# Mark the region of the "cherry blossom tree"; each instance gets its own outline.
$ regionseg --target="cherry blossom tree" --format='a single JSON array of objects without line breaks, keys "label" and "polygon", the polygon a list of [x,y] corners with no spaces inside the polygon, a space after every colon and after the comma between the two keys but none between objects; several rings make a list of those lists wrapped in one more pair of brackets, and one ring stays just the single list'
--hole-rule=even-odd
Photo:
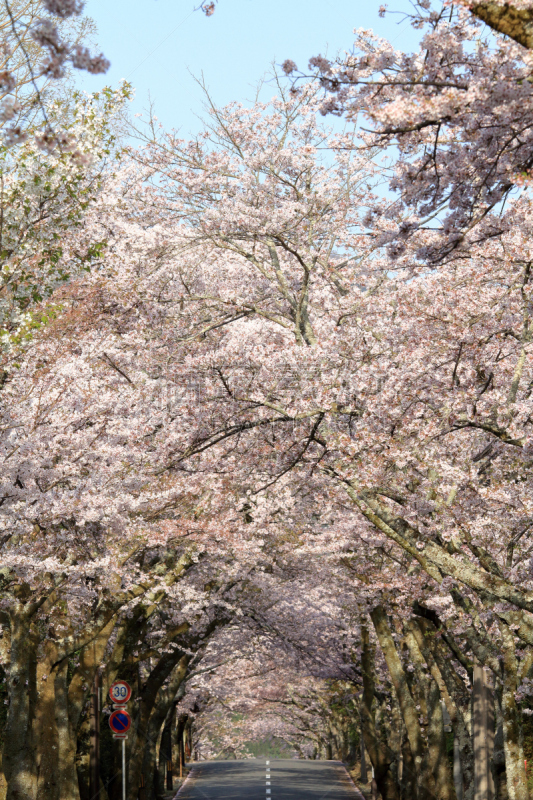
[{"label": "cherry blossom tree", "polygon": [[[529,200],[525,197],[509,204],[509,228],[482,245],[470,242],[468,262],[455,259],[435,271],[421,260],[421,245],[430,254],[441,233],[421,229],[391,261],[383,247],[383,201],[376,201],[370,217],[355,209],[374,204],[367,184],[374,171],[340,149],[347,139],[328,140],[340,167],[319,169],[308,167],[296,137],[315,128],[284,123],[296,107],[305,116],[315,110],[313,87],[277,105],[271,118],[261,106],[250,115],[239,109],[214,112],[214,131],[187,145],[169,137],[136,157],[151,171],[157,170],[158,184],[143,195],[143,202],[169,224],[184,224],[192,262],[198,252],[196,281],[184,281],[183,309],[206,308],[200,325],[192,315],[187,339],[199,342],[188,364],[197,374],[205,410],[203,431],[169,459],[167,469],[194,463],[203,452],[211,469],[215,457],[242,487],[245,518],[258,532],[279,527],[309,529],[340,525],[334,511],[344,492],[365,522],[386,538],[376,540],[399,560],[403,572],[423,570],[423,590],[454,604],[450,626],[465,614],[476,619],[468,644],[475,658],[490,667],[502,682],[502,719],[509,794],[521,798],[525,781],[518,732],[521,722],[515,694],[528,668],[530,598],[528,577],[530,396],[531,370],[529,306]],[[350,167],[350,203],[342,204],[341,184],[330,177],[338,168],[345,186]],[[276,123],[276,137],[269,139],[264,126]],[[498,221],[487,213],[487,225]]]},{"label": "cherry blossom tree", "polygon": [[4,149],[0,171],[0,251],[2,260],[1,321],[3,344],[7,347],[26,338],[39,323],[39,313],[34,318],[33,311],[45,297],[49,297],[57,286],[87,270],[101,254],[105,243],[105,233],[95,240],[89,234],[90,226],[82,227],[86,214],[97,202],[103,191],[105,181],[116,167],[120,151],[113,123],[129,95],[129,87],[125,84],[117,91],[105,90],[101,95],[87,96],[75,93],[71,105],[59,99],[49,105],[48,113],[77,144],[73,147],[57,149],[45,155],[33,139],[16,148]]},{"label": "cherry blossom tree", "polygon": [[84,7],[83,0],[3,0],[0,15],[3,54],[2,63],[2,83],[0,89],[0,114],[4,137],[4,144],[9,146],[26,141],[30,136],[45,149],[57,147],[68,150],[73,141],[49,114],[46,101],[50,80],[64,78],[69,67],[86,70],[94,74],[105,72],[110,64],[102,54],[95,56],[91,54],[84,41],[87,26],[70,23],[80,17]]},{"label": "cherry blossom tree", "polygon": [[[335,692],[347,692],[385,800],[405,796],[453,798],[441,705],[444,701],[461,746],[466,797],[472,792],[472,724],[468,699],[474,660],[490,668],[496,680],[508,797],[526,800],[521,729],[531,663],[531,455],[530,202],[527,194],[508,200],[506,229],[497,229],[498,215],[488,209],[484,219],[498,233],[483,242],[468,241],[468,259],[446,258],[433,268],[442,233],[420,226],[392,256],[385,246],[395,238],[404,212],[373,193],[380,165],[358,150],[354,134],[335,135],[320,123],[321,87],[307,85],[249,109],[211,107],[210,126],[191,143],[153,129],[125,169],[107,184],[76,236],[106,243],[93,270],[45,299],[39,310],[58,309],[6,375],[0,444],[4,468],[0,512],[4,577],[2,611],[9,648],[11,700],[31,730],[34,657],[28,648],[51,651],[48,668],[59,704],[66,660],[80,650],[92,665],[77,674],[78,709],[103,658],[117,670],[130,667],[145,686],[135,721],[135,770],[154,771],[158,755],[149,743],[166,727],[190,678],[193,705],[212,702],[208,681],[221,681],[217,658],[236,639],[244,655],[227,670],[256,668],[249,647],[256,646],[261,670],[280,652],[291,659],[291,675],[304,674],[315,700],[287,691],[265,700],[257,716],[309,753],[309,725],[320,719],[319,753],[343,738],[346,721],[335,707]],[[32,797],[40,777],[9,750],[28,753],[27,743],[8,742],[10,797]],[[63,753],[71,752],[84,716],[74,708]],[[293,713],[276,729],[270,699]],[[64,785],[75,799],[77,783],[71,776]],[[399,779],[399,755],[407,769]],[[16,783],[27,772],[30,786]]]},{"label": "cherry blossom tree", "polygon": [[[452,256],[465,257],[470,245],[508,230],[512,219],[503,212],[494,214],[528,177],[531,166],[531,121],[524,116],[524,109],[529,107],[531,52],[507,36],[494,36],[479,19],[503,18],[518,20],[529,15],[528,4],[464,4],[453,8],[425,2],[415,4],[411,21],[414,27],[423,29],[418,52],[403,53],[370,32],[358,31],[352,54],[333,61],[319,56],[310,59],[309,67],[318,75],[327,95],[322,108],[323,113],[345,114],[363,127],[358,147],[364,149],[376,145],[395,148],[388,180],[402,214],[395,232],[395,250],[401,249],[405,238],[426,227],[436,227],[442,235],[433,240],[429,251],[422,241],[418,254],[436,260]],[[283,66],[288,74],[296,75],[296,65],[288,59]]]}]

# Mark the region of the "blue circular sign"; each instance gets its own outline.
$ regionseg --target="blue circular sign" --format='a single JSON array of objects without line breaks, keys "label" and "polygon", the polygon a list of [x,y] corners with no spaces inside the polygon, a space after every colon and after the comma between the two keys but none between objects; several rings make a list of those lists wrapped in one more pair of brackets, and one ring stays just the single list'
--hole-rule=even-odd
[{"label": "blue circular sign", "polygon": [[113,712],[110,717],[109,722],[110,728],[116,733],[126,733],[129,729],[131,725],[131,718],[127,711],[121,709]]}]

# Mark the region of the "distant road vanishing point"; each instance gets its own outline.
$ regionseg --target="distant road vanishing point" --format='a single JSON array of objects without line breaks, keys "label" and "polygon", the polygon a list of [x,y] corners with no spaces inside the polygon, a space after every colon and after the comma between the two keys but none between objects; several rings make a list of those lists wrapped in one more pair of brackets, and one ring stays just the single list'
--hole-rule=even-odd
[{"label": "distant road vanishing point", "polygon": [[178,800],[305,800],[363,800],[362,796],[351,782],[344,767],[340,762],[324,761],[250,759],[243,761],[232,761],[202,762],[194,764],[190,777],[179,793]]}]

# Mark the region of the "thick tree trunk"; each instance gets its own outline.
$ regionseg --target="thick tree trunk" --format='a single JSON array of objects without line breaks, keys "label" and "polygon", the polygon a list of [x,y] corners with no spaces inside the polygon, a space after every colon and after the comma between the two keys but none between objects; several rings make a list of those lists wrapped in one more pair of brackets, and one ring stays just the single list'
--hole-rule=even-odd
[{"label": "thick tree trunk", "polygon": [[[182,655],[177,664],[168,659],[169,670],[160,669],[157,673],[152,673],[153,682],[148,681],[141,701],[136,722],[136,727],[131,740],[130,761],[130,776],[128,792],[128,800],[137,800],[137,793],[141,772],[145,775],[148,799],[153,783],[153,777],[156,766],[156,753],[155,744],[171,703],[174,699],[180,684],[185,677],[190,656]],[[165,689],[161,688],[164,680],[171,675],[168,685]],[[158,667],[163,666],[160,661]]]},{"label": "thick tree trunk", "polygon": [[38,700],[36,704],[34,727],[34,742],[37,765],[37,800],[60,800],[60,791],[59,776],[57,767],[59,744],[56,717],[55,677],[53,665],[57,659],[57,648],[54,641],[48,640],[42,648],[37,669]]},{"label": "thick tree trunk", "polygon": [[434,800],[438,795],[438,790],[433,777],[427,765],[427,746],[424,740],[418,717],[419,713],[410,691],[406,673],[397,652],[385,612],[382,607],[377,607],[370,613],[382,651],[384,655],[401,711],[413,757],[415,769],[419,777],[419,800]]},{"label": "thick tree trunk", "polygon": [[447,756],[444,726],[440,692],[436,682],[432,680],[429,690],[428,703],[428,728],[427,732],[428,742],[429,764],[434,777],[437,788],[437,797],[441,800],[456,800],[456,794],[453,779],[453,773]]},{"label": "thick tree trunk", "polygon": [[[361,709],[362,732],[366,748],[374,770],[375,779],[383,800],[399,800],[399,789],[391,769],[392,760],[387,749],[379,739],[377,734],[373,707],[375,691],[374,668],[374,653],[371,645],[368,631],[366,627],[362,625],[362,657],[361,662],[363,677],[363,695]],[[411,799],[416,800],[416,795]]]},{"label": "thick tree trunk", "polygon": [[10,701],[6,724],[2,763],[7,785],[7,800],[36,800],[37,792],[37,768],[33,732],[36,692],[36,638],[33,633],[30,620],[22,604],[17,602],[11,610],[10,617],[11,639],[10,666],[8,676],[9,697]]},{"label": "thick tree trunk", "polygon": [[360,779],[363,784],[367,784],[368,780],[366,760],[366,752],[364,743],[364,739],[361,724],[361,730],[360,753]]},{"label": "thick tree trunk", "polygon": [[[0,683],[7,683],[9,670],[11,647],[10,624],[9,615],[4,612],[0,612],[0,623],[1,627],[0,634]],[[0,800],[6,800],[7,788],[7,784],[2,764],[2,753],[0,749]]]},{"label": "thick tree trunk", "polygon": [[80,800],[80,786],[78,770],[78,734],[87,691],[114,626],[113,620],[96,635],[96,639],[82,650],[79,665],[69,683],[68,678],[69,659],[58,650],[62,645],[49,638],[44,645],[44,654],[39,661],[37,677],[40,690],[36,707],[35,739],[38,770],[38,781],[37,800]]},{"label": "thick tree trunk", "polygon": [[418,777],[407,735],[405,734],[403,738],[402,747],[402,774],[400,782],[400,791],[402,800],[410,800],[416,798],[418,793],[417,787],[418,783]]},{"label": "thick tree trunk", "polygon": [[447,756],[440,688],[431,671],[427,672],[429,665],[421,647],[422,641],[420,629],[416,621],[412,620],[406,627],[405,640],[410,652],[412,661],[415,667],[416,682],[424,696],[424,704],[420,703],[427,719],[427,749],[424,759],[424,772],[430,771],[434,779],[439,800],[455,800],[455,790],[453,782],[453,774]]},{"label": "thick tree trunk", "polygon": [[155,709],[150,718],[144,751],[143,766],[143,773],[148,777],[147,781],[146,800],[155,800],[160,797],[164,789],[164,770],[162,775],[159,770],[159,764],[157,756],[160,745],[161,737],[162,715]]},{"label": "thick tree trunk", "polygon": [[[88,751],[94,746],[94,742],[78,742],[79,736],[82,726],[85,730],[90,725],[85,705],[89,686],[92,690],[94,704],[95,697],[94,692],[100,693],[101,689],[101,678],[100,674],[96,685],[95,681],[98,669],[116,622],[114,616],[95,636],[93,640],[83,648],[79,658],[79,664],[68,687],[68,717],[70,734],[73,740],[71,746],[76,748],[77,752],[76,760],[79,792],[81,797],[89,797],[93,800],[96,795],[96,781],[100,782],[99,771],[99,755]],[[100,724],[100,720],[93,719],[93,724]]]},{"label": "thick tree trunk", "polygon": [[500,627],[503,640],[503,667],[502,690],[502,703],[501,707],[505,758],[507,789],[509,800],[529,800],[529,794],[527,786],[527,777],[524,762],[524,754],[520,734],[520,711],[516,703],[515,694],[518,688],[518,666],[515,651],[515,646],[513,634],[505,623],[501,622]]},{"label": "thick tree trunk", "polygon": [[57,767],[59,776],[60,794],[60,800],[80,800],[78,777],[76,765],[77,745],[77,729],[72,727],[69,711],[69,691],[67,683],[68,660],[64,659],[61,663],[57,665],[55,680],[55,718],[58,735],[58,746]]},{"label": "thick tree trunk", "polygon": [[475,758],[475,800],[494,800],[494,785],[491,767],[494,741],[494,706],[493,695],[490,687],[486,670],[476,663],[473,673],[474,679],[472,697],[473,721],[473,739]]},{"label": "thick tree trunk", "polygon": [[[91,779],[92,770],[91,769],[91,734],[92,716],[86,715],[79,726],[77,738],[77,766],[78,782],[80,794],[80,800],[103,800],[97,797],[97,787],[93,787],[93,783]],[[99,784],[101,778],[98,774]]]},{"label": "thick tree trunk", "polygon": [[494,748],[491,766],[495,789],[495,797],[499,800],[507,800],[507,792],[505,768],[505,759],[503,729],[501,707],[501,685],[499,690],[495,688],[494,692],[495,724]]},{"label": "thick tree trunk", "polygon": [[461,761],[456,765],[461,769],[464,800],[474,800],[474,759],[472,739],[471,702],[471,689],[452,667],[450,660],[450,652],[437,635],[437,631],[434,625],[426,619],[417,619],[413,625],[412,630],[422,653],[430,669],[432,676],[438,685],[450,717]]},{"label": "thick tree trunk", "polygon": [[[172,749],[172,729],[176,713],[176,702],[172,702],[164,722],[159,751],[158,764],[158,770],[161,782],[161,791],[173,789],[172,772],[172,764],[173,760]],[[162,778],[166,775],[166,786]]]},{"label": "thick tree trunk", "polygon": [[7,789],[7,785],[4,774],[2,766],[2,759],[0,753],[0,800],[6,800]]},{"label": "thick tree trunk", "polygon": [[173,748],[174,760],[177,765],[179,777],[183,779],[185,768],[185,745],[184,740],[187,717],[186,715],[180,715],[177,720],[174,731]]}]

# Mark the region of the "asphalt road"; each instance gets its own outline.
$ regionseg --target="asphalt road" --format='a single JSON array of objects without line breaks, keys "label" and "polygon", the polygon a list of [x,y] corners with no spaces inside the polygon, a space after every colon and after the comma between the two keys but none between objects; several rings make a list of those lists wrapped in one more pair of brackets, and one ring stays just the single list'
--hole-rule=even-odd
[{"label": "asphalt road", "polygon": [[344,768],[339,762],[326,761],[280,760],[250,759],[245,761],[230,761],[202,762],[195,764],[191,776],[179,794],[178,800],[305,800],[356,800],[362,797],[350,781]]}]

